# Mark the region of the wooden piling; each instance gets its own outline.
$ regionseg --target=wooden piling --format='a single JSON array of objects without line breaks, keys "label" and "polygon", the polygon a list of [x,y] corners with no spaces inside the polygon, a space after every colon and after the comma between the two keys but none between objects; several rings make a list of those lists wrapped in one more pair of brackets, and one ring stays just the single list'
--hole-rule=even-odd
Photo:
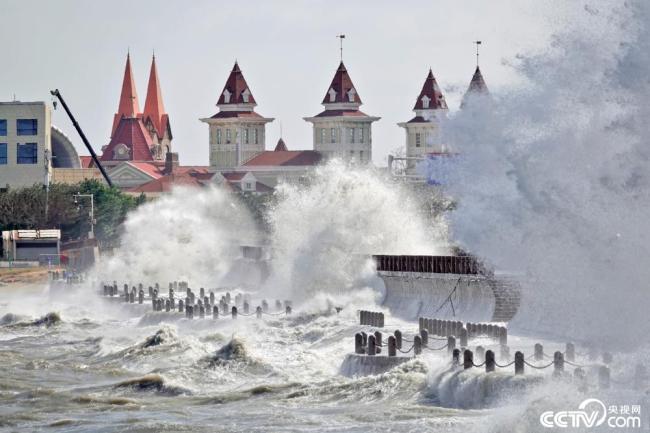
[{"label": "wooden piling", "polygon": [[261,319],[262,317],[262,308],[263,307],[260,306],[256,307],[256,315],[257,319]]},{"label": "wooden piling", "polygon": [[218,319],[219,315],[219,309],[217,305],[214,305],[212,310],[213,312],[213,319]]},{"label": "wooden piling", "polygon": [[377,331],[374,332],[375,340],[375,342],[378,347],[382,347],[383,345],[383,341],[382,343],[383,337],[383,336],[381,332],[377,330]]},{"label": "wooden piling", "polygon": [[460,350],[458,349],[453,349],[452,354],[452,363],[454,366],[458,366],[460,361]]},{"label": "wooden piling", "polygon": [[245,314],[249,314],[249,304],[248,302],[244,302],[243,305],[243,313]]},{"label": "wooden piling", "polygon": [[235,306],[233,306],[231,310],[232,319],[236,319],[237,317],[237,307]]},{"label": "wooden piling", "polygon": [[361,333],[362,337],[362,345],[365,347],[367,344],[367,340],[368,336],[367,333],[366,333],[362,331]]},{"label": "wooden piling", "polygon": [[143,304],[144,298],[144,291],[142,290],[140,290],[138,294],[138,302],[139,304]]},{"label": "wooden piling", "polygon": [[356,333],[355,336],[355,353],[358,354],[363,354],[364,352],[363,337],[360,333]]},{"label": "wooden piling", "polygon": [[424,347],[428,347],[428,331],[425,329],[421,329],[420,331],[420,335],[422,343],[422,344]]},{"label": "wooden piling", "polygon": [[367,355],[373,356],[376,355],[376,343],[375,336],[371,334],[371,335],[368,336],[367,345]]},{"label": "wooden piling", "polygon": [[564,369],[564,356],[562,352],[558,351],[557,350],[554,354],[554,375],[559,375],[563,373]]},{"label": "wooden piling", "polygon": [[493,351],[488,349],[485,353],[485,363],[486,371],[487,373],[492,372],[495,370],[496,361],[495,360],[495,355]]},{"label": "wooden piling", "polygon": [[522,375],[524,374],[524,370],[525,360],[523,352],[519,351],[516,351],[515,354],[514,361],[515,371],[515,375]]},{"label": "wooden piling", "polygon": [[388,357],[392,357],[396,356],[396,338],[393,336],[389,336],[388,339]]},{"label": "wooden piling", "polygon": [[200,304],[199,305],[199,315],[202,320],[205,316],[205,309],[204,305]]},{"label": "wooden piling", "polygon": [[468,332],[466,328],[460,328],[459,333],[459,342],[460,346],[465,347],[467,347],[468,343]]},{"label": "wooden piling", "polygon": [[469,369],[473,367],[473,354],[471,350],[468,349],[463,352],[463,365],[464,369]]},{"label": "wooden piling", "polygon": [[267,301],[266,300],[262,300],[261,307],[262,307],[262,311],[266,313],[269,311],[269,306]]},{"label": "wooden piling", "polygon": [[447,349],[448,353],[453,353],[456,348],[456,341],[455,337],[451,336],[448,336],[447,339]]},{"label": "wooden piling", "polygon": [[485,347],[478,345],[475,350],[476,358],[476,359],[478,363],[482,363],[485,358]]},{"label": "wooden piling", "polygon": [[413,344],[414,356],[420,355],[422,352],[422,340],[420,336],[419,335],[415,335]]},{"label": "wooden piling", "polygon": [[168,298],[165,302],[165,310],[166,312],[170,312],[171,306],[171,304],[169,299]]},{"label": "wooden piling", "polygon": [[544,353],[542,344],[538,343],[536,343],[534,347],[534,359],[537,361],[539,361],[543,359]]},{"label": "wooden piling", "polygon": [[508,336],[507,328],[505,327],[499,327],[498,330],[498,334],[499,344],[502,346],[507,346]]},{"label": "wooden piling", "polygon": [[291,315],[292,311],[292,309],[291,305],[286,305],[285,312],[286,315]]},{"label": "wooden piling", "polygon": [[575,347],[573,343],[567,342],[565,348],[565,359],[568,361],[573,362],[575,359]]},{"label": "wooden piling", "polygon": [[396,345],[397,349],[402,349],[402,335],[401,331],[397,330],[394,333],[394,334],[396,341]]},{"label": "wooden piling", "polygon": [[215,295],[213,291],[210,291],[209,297],[210,299],[210,303],[211,305],[215,305]]},{"label": "wooden piling", "polygon": [[180,299],[178,303],[178,309],[179,313],[182,313],[184,310],[184,303],[182,299]]}]

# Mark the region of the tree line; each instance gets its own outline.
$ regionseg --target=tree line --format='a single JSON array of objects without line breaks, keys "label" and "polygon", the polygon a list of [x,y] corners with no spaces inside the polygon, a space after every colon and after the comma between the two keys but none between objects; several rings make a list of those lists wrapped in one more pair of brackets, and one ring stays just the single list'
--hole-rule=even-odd
[{"label": "tree line", "polygon": [[47,189],[41,185],[13,189],[0,193],[0,230],[31,229],[60,229],[63,241],[87,238],[91,225],[91,199],[84,197],[74,198],[78,194],[92,194],[94,198],[95,236],[101,245],[114,246],[120,234],[121,226],[128,212],[134,209],[145,201],[144,196],[134,197],[123,193],[117,188],[108,186],[94,179],[74,184],[53,183]]}]

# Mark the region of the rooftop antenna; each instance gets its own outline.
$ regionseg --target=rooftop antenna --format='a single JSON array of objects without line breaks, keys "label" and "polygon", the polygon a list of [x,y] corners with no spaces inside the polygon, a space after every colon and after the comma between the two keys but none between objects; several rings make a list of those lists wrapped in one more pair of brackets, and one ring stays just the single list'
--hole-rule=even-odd
[{"label": "rooftop antenna", "polygon": [[479,47],[482,43],[482,41],[478,40],[473,43],[476,44],[476,61],[477,69],[479,66]]},{"label": "rooftop antenna", "polygon": [[336,36],[336,37],[340,39],[340,57],[341,63],[343,60],[343,38],[344,40],[346,36],[344,34],[340,34]]}]

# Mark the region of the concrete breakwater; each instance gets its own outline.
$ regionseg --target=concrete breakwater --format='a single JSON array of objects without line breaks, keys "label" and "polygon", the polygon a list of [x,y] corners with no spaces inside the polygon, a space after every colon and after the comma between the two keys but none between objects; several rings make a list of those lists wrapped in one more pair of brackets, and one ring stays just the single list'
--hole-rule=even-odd
[{"label": "concrete breakwater", "polygon": [[394,314],[413,321],[422,316],[434,316],[480,322],[507,322],[513,318],[518,311],[521,300],[521,291],[515,276],[492,271],[472,256],[407,256],[375,255],[376,269],[385,286],[385,295],[382,304]]}]

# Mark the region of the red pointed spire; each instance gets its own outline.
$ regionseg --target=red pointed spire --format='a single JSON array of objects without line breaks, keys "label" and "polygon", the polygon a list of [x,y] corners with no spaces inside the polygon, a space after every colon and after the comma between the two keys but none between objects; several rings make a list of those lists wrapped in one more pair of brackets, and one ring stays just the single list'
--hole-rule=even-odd
[{"label": "red pointed spire", "polygon": [[361,100],[343,62],[341,61],[333,79],[323,99],[322,104],[337,103],[347,103],[362,104]]},{"label": "red pointed spire", "polygon": [[127,58],[124,75],[118,110],[114,117],[113,126],[111,136],[114,134],[120,119],[123,117],[137,117],[140,112],[135,83],[133,77],[130,60],[130,54],[127,54]]},{"label": "red pointed spire", "polygon": [[234,66],[218,99],[217,105],[238,104],[247,104],[256,105],[256,102],[236,61]]},{"label": "red pointed spire", "polygon": [[415,103],[414,110],[433,109],[448,109],[447,104],[440,88],[439,87],[431,69],[430,69],[421,91]]},{"label": "red pointed spire", "polygon": [[287,151],[288,149],[285,143],[282,138],[280,138],[277,143],[276,147],[275,147],[274,151]]},{"label": "red pointed spire", "polygon": [[481,72],[479,66],[477,66],[473,76],[469,85],[468,92],[489,93],[489,91],[483,77]]},{"label": "red pointed spire", "polygon": [[468,89],[464,95],[460,107],[463,108],[465,107],[469,98],[474,95],[481,95],[485,96],[490,97],[490,93],[480,70],[478,64],[470,82]]},{"label": "red pointed spire", "polygon": [[167,117],[164,106],[158,75],[155,56],[153,56],[152,61],[146,97],[143,115],[145,121],[150,120],[158,137],[162,138],[167,127],[166,123]]}]

